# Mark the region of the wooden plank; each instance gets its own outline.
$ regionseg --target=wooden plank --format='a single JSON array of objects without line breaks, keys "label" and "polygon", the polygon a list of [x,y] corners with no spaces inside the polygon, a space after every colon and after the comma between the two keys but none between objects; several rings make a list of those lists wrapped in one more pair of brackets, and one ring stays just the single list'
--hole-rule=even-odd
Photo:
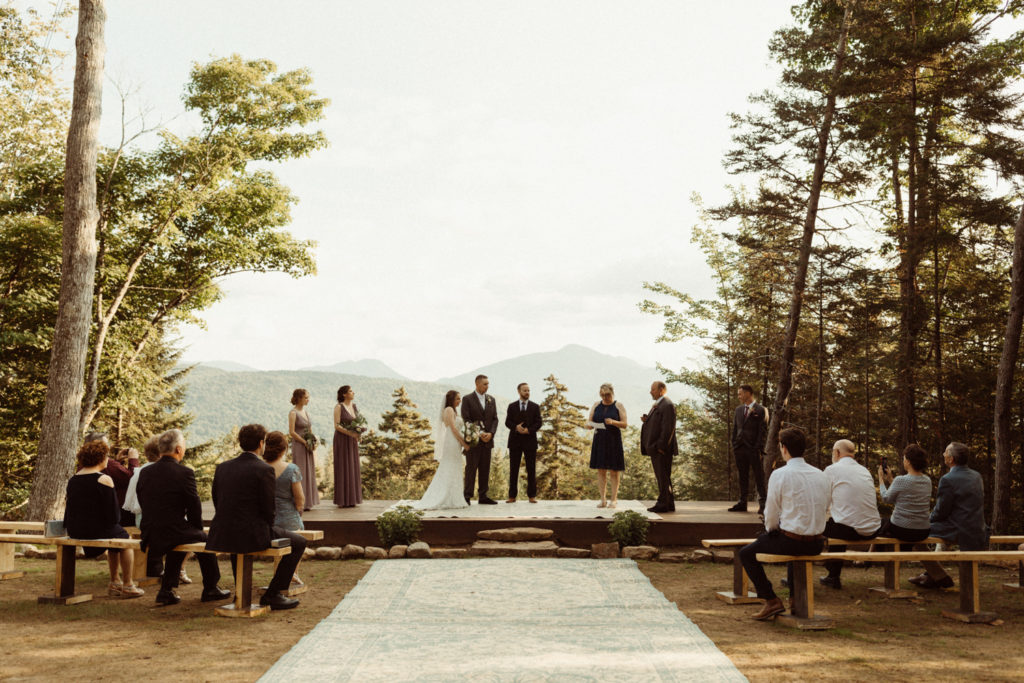
[{"label": "wooden plank", "polygon": [[242,618],[250,618],[264,615],[270,612],[269,607],[252,603],[253,587],[252,583],[253,557],[250,553],[235,556],[235,595],[233,603],[216,608],[215,613],[220,616]]},{"label": "wooden plank", "polygon": [[15,547],[14,544],[0,544],[0,581],[14,579],[24,576],[24,571],[16,570],[15,565],[14,551]]},{"label": "wooden plank", "polygon": [[43,532],[45,528],[45,522],[17,521],[0,521],[0,530],[5,531],[30,531]]},{"label": "wooden plank", "polygon": [[808,561],[793,562],[793,585],[791,589],[792,607],[791,611],[794,616],[806,619],[814,617],[813,563]]},{"label": "wooden plank", "polygon": [[959,565],[960,595],[960,610],[943,610],[941,614],[945,617],[967,623],[991,623],[997,619],[998,615],[993,612],[983,612],[980,608],[980,582],[977,561],[961,561]]},{"label": "wooden plank", "polygon": [[1008,544],[1017,545],[1024,544],[1024,536],[1004,535],[998,536],[991,536],[989,540],[991,545],[999,545]]},{"label": "wooden plank", "polygon": [[701,542],[704,547],[713,548],[743,546],[748,545],[754,541],[754,538],[747,538],[745,539],[703,539]]},{"label": "wooden plank", "polygon": [[1024,558],[1024,551],[1015,550],[1013,551],[917,551],[902,552],[894,551],[878,552],[852,551],[844,553],[823,553],[819,555],[803,555],[799,556],[758,553],[757,559],[764,563],[779,563],[793,561],[820,561],[838,559],[885,562],[894,561],[938,561],[957,562],[964,561],[973,562],[1018,561]]},{"label": "wooden plank", "polygon": [[64,545],[58,549],[55,576],[55,587],[53,595],[43,595],[38,598],[38,603],[69,605],[92,600],[92,594],[75,594],[75,572],[76,568],[75,545]]}]

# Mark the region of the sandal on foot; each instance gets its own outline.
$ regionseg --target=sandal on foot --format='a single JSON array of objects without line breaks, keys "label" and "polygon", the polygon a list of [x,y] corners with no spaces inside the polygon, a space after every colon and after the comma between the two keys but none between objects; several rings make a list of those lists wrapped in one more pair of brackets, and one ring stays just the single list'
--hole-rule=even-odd
[{"label": "sandal on foot", "polygon": [[121,583],[115,582],[111,582],[108,587],[108,596],[111,597],[118,598],[122,597],[124,591],[124,587]]},{"label": "sandal on foot", "polygon": [[122,587],[122,593],[121,597],[127,599],[140,597],[145,594],[145,591],[133,583],[131,584],[127,584]]}]

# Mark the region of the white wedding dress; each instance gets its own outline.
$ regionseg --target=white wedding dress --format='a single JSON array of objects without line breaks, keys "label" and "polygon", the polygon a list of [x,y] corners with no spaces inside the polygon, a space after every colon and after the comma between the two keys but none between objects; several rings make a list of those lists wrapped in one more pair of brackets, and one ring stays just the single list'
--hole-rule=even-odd
[{"label": "white wedding dress", "polygon": [[[457,509],[470,507],[464,496],[464,471],[465,461],[461,445],[448,426],[443,423],[443,410],[439,421],[440,429],[435,431],[434,437],[435,445],[435,459],[440,463],[426,491],[421,499],[412,503],[413,509],[430,510]],[[464,424],[461,417],[455,416],[455,427],[461,432]]]}]

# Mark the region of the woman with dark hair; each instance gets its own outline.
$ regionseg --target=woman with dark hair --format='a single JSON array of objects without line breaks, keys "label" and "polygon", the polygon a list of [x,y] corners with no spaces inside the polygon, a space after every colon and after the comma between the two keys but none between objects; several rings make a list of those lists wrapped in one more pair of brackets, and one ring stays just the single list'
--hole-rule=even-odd
[{"label": "woman with dark hair", "polygon": [[884,521],[877,535],[885,537],[893,537],[905,542],[900,544],[900,550],[911,550],[912,544],[922,541],[930,535],[930,502],[932,490],[932,481],[925,471],[928,460],[926,452],[917,444],[908,444],[903,452],[903,468],[907,473],[894,478],[890,470],[879,465],[878,470],[879,492],[883,501],[893,506],[892,515]]},{"label": "woman with dark hair", "polygon": [[[282,432],[272,431],[266,435],[263,459],[275,469],[275,512],[274,527],[278,527],[291,531],[299,531],[304,529],[301,514],[303,510],[304,494],[302,487],[302,476],[296,464],[286,462],[285,455],[288,448],[287,438]],[[290,582],[300,585],[303,583],[295,573]]]},{"label": "woman with dark hair", "polygon": [[446,393],[439,418],[435,423],[433,432],[434,450],[434,458],[439,463],[436,471],[426,491],[421,499],[412,503],[412,507],[425,510],[469,508],[469,502],[464,495],[464,451],[469,447],[463,435],[464,422],[457,412],[462,399],[458,391],[451,390]]},{"label": "woman with dark hair", "polygon": [[[289,435],[291,439],[292,460],[297,466],[301,474],[301,479],[304,496],[304,510],[309,510],[315,505],[319,504],[319,497],[316,482],[316,464],[315,453],[317,445],[313,436],[311,421],[306,408],[310,400],[309,391],[300,388],[294,390],[290,401],[294,407],[289,413]],[[307,436],[311,437],[312,443],[307,443]]]},{"label": "woman with dark hair", "polygon": [[[128,533],[119,525],[121,509],[118,503],[113,480],[101,471],[108,465],[109,448],[103,440],[94,440],[84,445],[76,455],[80,470],[70,478],[66,488],[65,525],[69,537],[73,539],[92,539],[129,538]],[[85,557],[99,557],[105,550],[108,554],[109,583],[108,596],[122,598],[136,598],[145,593],[133,583],[133,552],[120,549],[107,549],[100,547],[83,547]],[[119,566],[123,582],[118,578]]]},{"label": "woman with dark hair", "polygon": [[359,452],[359,441],[363,432],[352,423],[361,415],[354,401],[355,393],[349,385],[343,385],[337,392],[337,404],[334,409],[334,435],[333,439],[334,467],[334,504],[340,507],[352,507],[362,503],[362,491]]}]

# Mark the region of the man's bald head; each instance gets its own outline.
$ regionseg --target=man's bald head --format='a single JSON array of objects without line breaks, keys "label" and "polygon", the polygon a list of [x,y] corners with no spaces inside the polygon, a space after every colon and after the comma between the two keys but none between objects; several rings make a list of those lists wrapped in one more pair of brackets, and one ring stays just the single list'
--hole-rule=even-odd
[{"label": "man's bald head", "polygon": [[843,457],[854,457],[856,453],[856,445],[851,441],[846,439],[842,439],[835,442],[833,448],[833,462],[838,462],[839,459]]}]

